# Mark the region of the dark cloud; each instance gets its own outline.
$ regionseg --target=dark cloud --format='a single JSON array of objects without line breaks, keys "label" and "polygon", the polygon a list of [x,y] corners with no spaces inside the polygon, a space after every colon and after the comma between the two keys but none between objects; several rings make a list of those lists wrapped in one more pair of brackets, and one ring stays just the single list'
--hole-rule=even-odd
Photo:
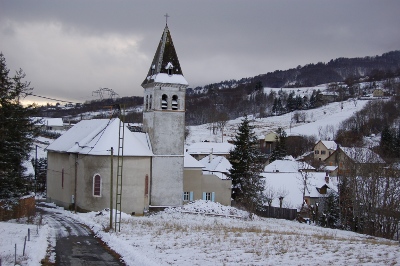
[{"label": "dark cloud", "polygon": [[151,62],[165,23],[164,13],[171,15],[168,22],[184,74],[192,87],[228,79],[238,79],[280,69],[286,69],[309,63],[324,62],[337,57],[356,57],[381,54],[388,51],[400,49],[399,17],[400,1],[389,1],[348,0],[330,1],[305,0],[301,1],[233,0],[211,0],[133,1],[123,0],[113,1],[97,0],[73,1],[33,0],[0,0],[0,49],[4,54],[10,69],[23,68],[35,89],[37,94],[76,101],[90,100],[92,91],[102,87],[111,87],[122,96],[142,95],[141,83]]}]

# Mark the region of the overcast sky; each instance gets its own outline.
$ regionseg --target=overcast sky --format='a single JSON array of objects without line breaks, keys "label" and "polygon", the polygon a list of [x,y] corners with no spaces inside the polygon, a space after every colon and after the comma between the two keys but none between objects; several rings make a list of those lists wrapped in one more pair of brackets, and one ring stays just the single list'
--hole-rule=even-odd
[{"label": "overcast sky", "polygon": [[[121,96],[141,96],[143,91],[140,85],[145,78],[165,26],[165,14],[169,13],[168,24],[184,75],[191,87],[202,86],[210,83],[253,76],[277,70],[283,70],[310,63],[325,62],[338,57],[358,57],[380,55],[386,52],[400,49],[400,0],[336,0],[332,1],[316,0],[278,0],[274,1],[266,0],[239,1],[233,0],[148,0],[144,1],[66,0],[62,1],[46,0],[0,0],[0,50],[5,56],[8,68],[14,73],[21,67],[26,74],[26,80],[31,82],[35,94],[52,98],[77,102],[96,99],[91,93],[100,88],[111,88]],[[29,100],[42,103],[43,99],[35,97]]]}]

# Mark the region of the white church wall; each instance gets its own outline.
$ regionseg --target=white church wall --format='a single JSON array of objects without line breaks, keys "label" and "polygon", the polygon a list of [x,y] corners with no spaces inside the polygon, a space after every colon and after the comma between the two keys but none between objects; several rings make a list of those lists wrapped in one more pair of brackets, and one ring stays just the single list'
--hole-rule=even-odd
[{"label": "white church wall", "polygon": [[153,206],[177,206],[182,205],[183,181],[183,163],[184,157],[182,156],[167,157],[165,156],[157,157],[159,156],[153,156],[153,165],[157,165],[160,167],[153,167],[153,170],[151,184],[151,200],[150,204]]}]

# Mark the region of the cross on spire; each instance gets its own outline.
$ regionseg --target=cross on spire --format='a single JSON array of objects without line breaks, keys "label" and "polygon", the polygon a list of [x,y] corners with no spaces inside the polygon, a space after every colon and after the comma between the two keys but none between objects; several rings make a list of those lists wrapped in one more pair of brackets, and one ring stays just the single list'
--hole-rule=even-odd
[{"label": "cross on spire", "polygon": [[167,12],[164,16],[166,17],[166,26],[167,24],[168,17],[170,17]]}]

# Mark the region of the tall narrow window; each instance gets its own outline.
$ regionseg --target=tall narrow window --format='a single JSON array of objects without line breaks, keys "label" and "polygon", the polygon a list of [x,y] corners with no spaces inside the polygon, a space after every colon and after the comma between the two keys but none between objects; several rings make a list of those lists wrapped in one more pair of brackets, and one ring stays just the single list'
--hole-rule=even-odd
[{"label": "tall narrow window", "polygon": [[152,109],[152,95],[150,95],[149,100],[149,109]]},{"label": "tall narrow window", "polygon": [[101,176],[98,174],[96,174],[93,178],[93,196],[100,197],[101,195]]},{"label": "tall narrow window", "polygon": [[149,193],[149,190],[148,192],[149,188],[149,183],[148,185],[149,181],[149,178],[147,174],[145,176],[145,193],[144,191],[146,197]]},{"label": "tall narrow window", "polygon": [[178,110],[178,97],[177,95],[173,95],[171,104],[172,110]]},{"label": "tall narrow window", "polygon": [[62,185],[62,189],[64,186],[64,168],[62,168],[62,174],[61,172],[62,179],[62,183],[61,181]]},{"label": "tall narrow window", "polygon": [[168,96],[165,94],[162,95],[162,100],[161,105],[162,109],[167,109],[168,107]]},{"label": "tall narrow window", "polygon": [[183,201],[189,201],[190,197],[190,192],[184,192],[183,197]]}]

